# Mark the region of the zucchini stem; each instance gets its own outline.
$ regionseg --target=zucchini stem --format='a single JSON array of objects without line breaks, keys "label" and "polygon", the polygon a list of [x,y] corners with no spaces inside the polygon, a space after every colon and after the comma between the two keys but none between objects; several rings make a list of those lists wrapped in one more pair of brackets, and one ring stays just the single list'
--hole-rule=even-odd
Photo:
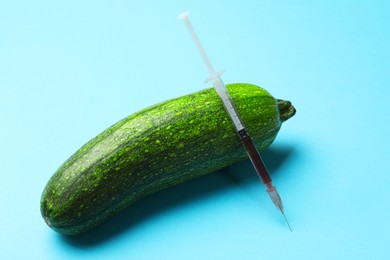
[{"label": "zucchini stem", "polygon": [[287,121],[290,118],[295,115],[296,111],[295,107],[292,105],[290,101],[279,99],[277,99],[280,116],[280,120],[283,122]]}]

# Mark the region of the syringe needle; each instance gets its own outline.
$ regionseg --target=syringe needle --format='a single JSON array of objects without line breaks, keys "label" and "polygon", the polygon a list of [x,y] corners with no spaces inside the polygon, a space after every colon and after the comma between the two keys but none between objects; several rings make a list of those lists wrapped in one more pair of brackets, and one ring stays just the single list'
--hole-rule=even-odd
[{"label": "syringe needle", "polygon": [[281,212],[291,232],[292,232],[292,229],[287,219],[283,210]]},{"label": "syringe needle", "polygon": [[291,232],[292,232],[292,229],[285,215],[282,201],[278,192],[275,186],[272,185],[272,182],[268,182],[270,183],[265,184],[267,188],[267,191],[271,199],[276,207],[282,214]]}]

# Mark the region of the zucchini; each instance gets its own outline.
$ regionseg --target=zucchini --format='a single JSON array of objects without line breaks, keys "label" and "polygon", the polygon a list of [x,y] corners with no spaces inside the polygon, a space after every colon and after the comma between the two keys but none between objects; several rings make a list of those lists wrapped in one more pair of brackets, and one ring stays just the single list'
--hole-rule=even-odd
[{"label": "zucchini", "polygon": [[[88,142],[65,161],[50,179],[43,192],[40,203],[42,216],[48,225],[57,232],[68,235],[78,234],[88,230],[99,224],[144,196],[220,169],[245,159],[247,156],[231,121],[214,89],[210,88],[191,94],[157,104],[131,115],[115,124]],[[295,109],[289,101],[277,100],[262,88],[249,84],[229,84],[227,88],[240,115],[260,152],[265,150],[274,140],[283,122],[295,114]]]}]

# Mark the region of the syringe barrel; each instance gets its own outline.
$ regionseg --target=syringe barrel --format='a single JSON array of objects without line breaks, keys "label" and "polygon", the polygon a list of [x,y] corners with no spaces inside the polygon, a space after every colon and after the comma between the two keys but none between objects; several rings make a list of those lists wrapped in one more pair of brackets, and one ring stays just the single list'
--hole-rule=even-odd
[{"label": "syringe barrel", "polygon": [[245,128],[243,130],[239,131],[239,134],[241,141],[246,149],[248,155],[251,161],[254,166],[257,173],[259,177],[265,186],[266,184],[272,183],[272,179],[269,174],[262,159],[253,142],[251,138],[247,132]]}]

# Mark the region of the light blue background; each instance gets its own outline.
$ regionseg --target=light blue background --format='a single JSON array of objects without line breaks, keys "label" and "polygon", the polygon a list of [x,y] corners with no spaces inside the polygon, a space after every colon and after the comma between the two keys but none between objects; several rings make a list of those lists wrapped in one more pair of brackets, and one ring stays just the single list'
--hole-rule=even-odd
[{"label": "light blue background", "polygon": [[[109,1],[27,1],[1,0],[0,5],[0,139],[1,143],[0,222],[0,259],[390,259],[390,182],[389,157],[390,7],[389,1],[252,1]],[[190,17],[216,69],[226,69],[223,79],[226,83],[247,82],[263,86],[276,97],[291,100],[298,111],[295,117],[284,124],[274,145],[263,155],[284,201],[286,213],[295,232],[290,233],[282,218],[274,208],[248,161],[146,198],[99,228],[79,237],[66,238],[49,229],[40,216],[39,202],[44,186],[57,167],[84,143],[120,119],[146,106],[205,88],[203,81],[208,75],[184,26],[176,17],[183,10],[191,11]]]}]

